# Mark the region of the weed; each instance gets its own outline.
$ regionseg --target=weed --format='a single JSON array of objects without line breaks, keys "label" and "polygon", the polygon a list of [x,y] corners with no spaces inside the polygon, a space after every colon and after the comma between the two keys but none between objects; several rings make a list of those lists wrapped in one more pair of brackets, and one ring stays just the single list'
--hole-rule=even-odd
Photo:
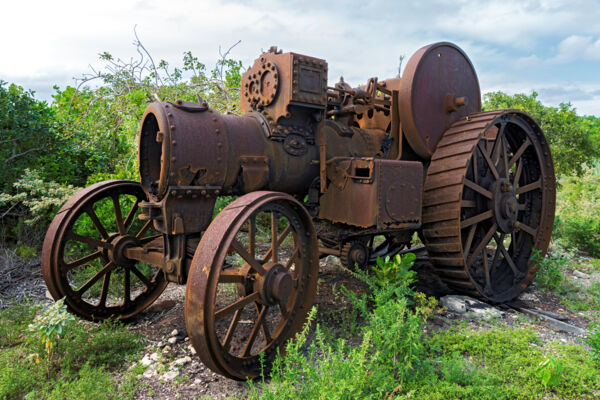
[{"label": "weed", "polygon": [[600,323],[595,322],[590,325],[586,342],[590,346],[593,356],[594,360],[597,366],[600,367]]},{"label": "weed", "polygon": [[563,371],[563,366],[562,362],[558,359],[552,356],[547,358],[540,362],[538,367],[536,370],[536,374],[540,379],[541,382],[546,390],[550,387],[555,386],[558,384]]},{"label": "weed", "polygon": [[533,249],[531,258],[538,269],[536,278],[536,282],[539,287],[554,290],[558,288],[563,281],[564,278],[563,271],[569,264],[568,260],[561,254],[554,255],[550,257],[543,257],[538,249]]},{"label": "weed", "polygon": [[64,333],[67,326],[72,323],[75,319],[73,315],[68,313],[63,298],[57,301],[41,314],[37,316],[29,326],[30,331],[37,334],[40,338],[42,343],[45,347],[48,359],[51,359],[55,344]]}]

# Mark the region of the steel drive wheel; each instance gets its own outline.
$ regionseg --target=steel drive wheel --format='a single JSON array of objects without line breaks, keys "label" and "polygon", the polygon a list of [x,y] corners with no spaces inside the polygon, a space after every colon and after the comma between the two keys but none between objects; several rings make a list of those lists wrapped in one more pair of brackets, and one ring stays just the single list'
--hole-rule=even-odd
[{"label": "steel drive wheel", "polygon": [[125,319],[135,315],[151,304],[162,292],[168,283],[159,267],[127,259],[124,255],[124,250],[133,246],[142,246],[147,250],[163,250],[162,237],[153,230],[152,223],[138,220],[139,203],[146,200],[146,196],[139,183],[126,181],[104,181],[77,192],[57,213],[46,234],[42,251],[42,271],[47,286],[53,298],[57,300],[64,297],[69,310],[83,318],[96,321],[111,318]]},{"label": "steel drive wheel", "polygon": [[[193,345],[203,362],[214,371],[234,379],[254,378],[268,372],[278,350],[282,353],[285,342],[301,329],[314,298],[318,271],[318,248],[315,230],[309,215],[301,204],[288,194],[261,191],[251,193],[241,197],[226,207],[215,219],[204,234],[193,258],[186,289],[185,314],[187,330]],[[262,356],[265,363],[261,367]]]},{"label": "steel drive wheel", "polygon": [[534,248],[546,252],[550,239],[554,220],[555,198],[555,178],[549,146],[540,128],[528,115],[519,111],[505,110],[473,114],[455,123],[444,134],[433,156],[427,173],[424,191],[423,234],[430,259],[441,277],[448,285],[460,291],[475,294],[494,302],[507,301],[517,296],[535,277],[536,268],[530,260]]}]

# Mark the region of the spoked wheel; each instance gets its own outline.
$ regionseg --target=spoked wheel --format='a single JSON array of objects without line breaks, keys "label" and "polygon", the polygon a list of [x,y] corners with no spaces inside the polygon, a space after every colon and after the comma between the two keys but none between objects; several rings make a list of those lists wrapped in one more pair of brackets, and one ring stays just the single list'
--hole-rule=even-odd
[{"label": "spoked wheel", "polygon": [[428,253],[441,278],[450,286],[461,291],[476,294],[495,302],[507,301],[517,296],[535,277],[535,267],[530,261],[533,248],[545,252],[550,240],[554,218],[555,198],[555,179],[552,161],[547,141],[538,125],[525,113],[510,110],[474,114],[457,122],[445,132],[434,154],[427,172],[424,197],[423,232]]},{"label": "spoked wheel", "polygon": [[301,204],[292,197],[283,193],[261,191],[245,195],[227,206],[215,219],[204,234],[194,256],[187,283],[185,307],[186,326],[193,345],[203,362],[214,371],[234,379],[256,378],[261,375],[261,358],[264,357],[263,372],[267,374],[278,350],[282,353],[285,342],[301,329],[314,298],[318,272],[318,248],[315,231],[309,215]]},{"label": "spoked wheel", "polygon": [[42,269],[44,278],[50,293],[56,301],[64,297],[69,310],[83,318],[91,320],[102,320],[108,318],[126,319],[135,315],[151,304],[161,293],[168,283],[159,267],[127,259],[124,254],[126,248],[140,245],[146,250],[163,251],[162,237],[153,230],[152,223],[140,221],[137,217],[140,212],[139,203],[147,199],[140,183],[125,181],[105,181],[93,185],[75,194],[58,212],[47,231],[42,250]]}]

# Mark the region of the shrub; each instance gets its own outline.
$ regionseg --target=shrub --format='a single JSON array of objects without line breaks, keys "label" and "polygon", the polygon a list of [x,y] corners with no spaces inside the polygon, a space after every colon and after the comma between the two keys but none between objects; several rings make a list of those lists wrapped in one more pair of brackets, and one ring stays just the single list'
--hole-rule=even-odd
[{"label": "shrub", "polygon": [[557,203],[555,224],[553,236],[561,241],[564,246],[586,252],[595,257],[600,257],[600,215],[598,211],[600,207],[600,163],[592,167],[585,167],[582,177],[568,177],[561,179],[561,189],[557,195]]},{"label": "shrub", "polygon": [[536,283],[540,288],[544,288],[552,290],[558,289],[564,279],[564,270],[568,265],[569,262],[565,256],[559,253],[550,255],[546,257],[541,256],[541,252],[533,248],[532,261],[535,262],[538,269],[536,277]]}]

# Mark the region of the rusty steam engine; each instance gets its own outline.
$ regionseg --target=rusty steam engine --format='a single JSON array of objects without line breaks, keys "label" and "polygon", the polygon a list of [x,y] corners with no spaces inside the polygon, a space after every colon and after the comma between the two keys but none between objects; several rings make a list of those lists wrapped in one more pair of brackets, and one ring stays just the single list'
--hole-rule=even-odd
[{"label": "rusty steam engine", "polygon": [[[382,80],[370,78],[366,85],[353,88],[342,80],[328,87],[326,60],[271,49],[260,56],[241,78],[241,116],[219,114],[205,102],[156,102],[148,106],[142,120],[139,135],[139,166],[141,182],[107,181],[86,188],[69,200],[54,218],[44,241],[42,266],[47,286],[54,299],[64,298],[70,311],[86,319],[131,318],[149,306],[171,282],[186,284],[185,317],[188,334],[202,361],[217,373],[236,379],[259,376],[261,352],[269,364],[283,344],[301,328],[315,296],[320,256],[335,255],[349,268],[369,266],[379,256],[393,255],[409,247],[413,233],[419,233],[438,276],[451,288],[496,302],[511,300],[530,284],[535,275],[535,266],[530,260],[533,249],[547,250],[554,220],[555,179],[549,146],[540,128],[530,116],[518,110],[481,111],[480,86],[472,64],[463,51],[451,43],[438,43],[423,47],[411,57],[401,78]],[[214,217],[215,202],[219,196],[239,196]]]}]

